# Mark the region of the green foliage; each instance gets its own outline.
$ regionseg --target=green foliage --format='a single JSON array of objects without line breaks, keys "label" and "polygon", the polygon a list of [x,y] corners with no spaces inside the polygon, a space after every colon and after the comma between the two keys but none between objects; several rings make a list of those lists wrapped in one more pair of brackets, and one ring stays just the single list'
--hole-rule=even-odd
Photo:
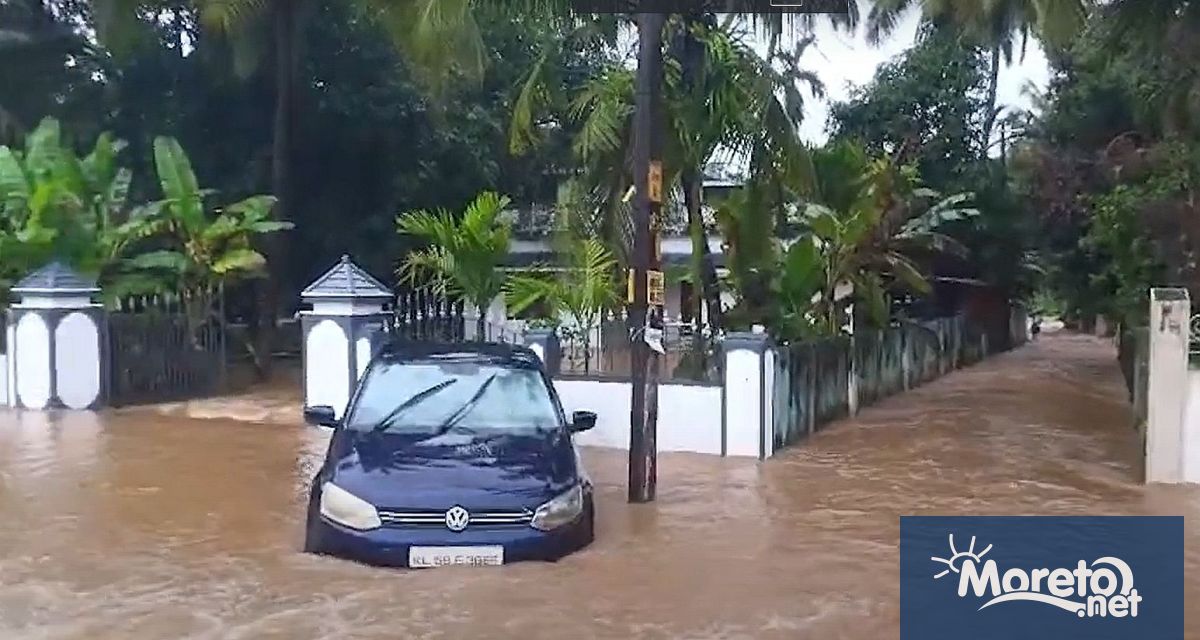
[{"label": "green foliage", "polygon": [[831,116],[834,139],[857,140],[871,156],[896,157],[904,164],[914,162],[925,182],[946,188],[969,179],[980,167],[979,160],[988,141],[984,126],[988,115],[986,63],[980,50],[947,33],[936,33],[922,40],[895,61],[881,66],[871,84],[863,88],[849,102],[833,106]]},{"label": "green foliage", "polygon": [[[1135,326],[1148,321],[1149,288],[1169,283],[1169,273],[1181,274],[1183,265],[1177,263],[1170,271],[1164,262],[1172,253],[1170,247],[1162,246],[1149,223],[1153,207],[1162,207],[1173,199],[1191,196],[1185,190],[1191,179],[1186,167],[1177,166],[1174,171],[1154,174],[1142,183],[1120,184],[1108,192],[1091,199],[1092,220],[1081,243],[1086,247],[1093,248],[1106,257],[1103,269],[1092,275],[1092,281],[1096,286],[1109,288],[1104,313],[1128,325]],[[1176,210],[1167,213],[1173,215],[1192,213]],[[1169,242],[1177,242],[1176,238],[1165,238]],[[1192,256],[1180,256],[1189,261]]]},{"label": "green foliage", "polygon": [[1195,194],[1200,174],[1200,155],[1195,152],[1200,135],[1200,107],[1195,98],[1200,81],[1194,59],[1200,54],[1200,4],[1186,0],[1155,0],[1135,3],[1121,0],[1089,15],[1087,28],[1065,55],[1055,61],[1056,71],[1039,117],[1031,118],[1026,134],[1031,138],[1021,151],[1018,168],[1025,199],[1040,213],[1050,292],[1061,301],[1071,317],[1105,314],[1124,324],[1145,323],[1150,286],[1181,285],[1200,295],[1200,272],[1196,268],[1200,234]]},{"label": "green foliage", "polygon": [[550,318],[555,319],[564,313],[569,317],[582,342],[585,354],[585,372],[590,364],[592,331],[598,327],[606,314],[617,309],[621,302],[618,290],[616,259],[600,240],[593,238],[581,238],[572,242],[565,251],[563,269],[552,275],[534,273],[512,275],[505,284],[505,297],[509,313],[518,314],[539,303]]},{"label": "green foliage", "polygon": [[431,211],[415,211],[402,214],[395,219],[399,234],[417,237],[429,245],[411,252],[403,259],[397,273],[401,280],[415,286],[430,288],[440,294],[464,298],[477,308],[481,324],[491,302],[502,293],[505,279],[501,267],[509,249],[510,226],[502,217],[510,199],[492,192],[483,192],[468,206],[459,219],[447,210]]},{"label": "green foliage", "polygon": [[921,260],[944,254],[965,255],[966,248],[940,231],[944,226],[974,220],[981,214],[970,205],[971,194],[945,196],[920,184],[914,168],[872,158],[848,143],[837,143],[814,155],[818,189],[829,197],[830,205],[809,201],[794,221],[801,234],[790,246],[753,231],[761,221],[763,208],[755,206],[769,189],[747,189],[719,214],[730,247],[727,253],[732,283],[739,296],[738,306],[731,315],[740,322],[767,325],[780,339],[791,340],[841,333],[847,305],[854,302],[875,325],[887,324],[888,293],[899,289],[927,294],[929,287]]},{"label": "green foliage", "polygon": [[3,263],[2,280],[5,289],[17,278],[55,259],[62,260],[108,283],[119,276],[118,261],[124,249],[135,238],[125,220],[125,209],[132,177],[128,169],[117,166],[117,158],[124,145],[108,134],[99,136],[90,154],[80,157],[65,143],[57,120],[47,117],[28,136],[23,151],[0,145],[0,259]]},{"label": "green foliage", "polygon": [[[82,31],[76,29],[70,14],[83,4],[78,0],[56,0],[52,2],[37,0],[7,0],[0,3],[0,143],[19,147],[23,138],[48,113],[53,112],[72,129],[80,129],[89,137],[95,135],[96,122],[76,109],[81,104],[92,103],[100,97],[100,89],[93,76],[100,71],[103,57]],[[63,64],[69,58],[72,64]]]},{"label": "green foliage", "polygon": [[137,292],[148,290],[180,292],[194,300],[195,308],[187,311],[198,323],[210,310],[211,297],[223,285],[242,279],[260,277],[265,273],[266,258],[253,248],[256,237],[291,229],[293,224],[271,220],[275,199],[271,196],[255,196],[210,210],[205,201],[213,192],[201,188],[189,158],[175,138],[158,137],[154,144],[156,172],[163,199],[135,208],[125,230],[154,249],[129,258],[125,264],[137,277],[127,286],[118,288],[113,294]]},{"label": "green foliage", "polygon": [[[829,155],[851,153],[836,142],[860,139],[880,169],[886,169],[886,158],[901,166],[911,165],[923,184],[942,194],[971,193],[978,215],[966,220],[942,220],[940,245],[945,238],[954,238],[959,246],[941,247],[956,250],[930,257],[925,268],[940,276],[983,280],[1012,298],[1020,298],[1042,277],[1032,251],[1040,239],[1035,218],[1038,208],[1020,198],[1009,181],[1008,158],[990,159],[989,151],[1007,153],[1006,145],[988,147],[989,118],[994,114],[989,99],[992,64],[974,39],[960,29],[934,28],[925,33],[915,47],[893,63],[881,68],[874,81],[850,102],[833,108],[835,142],[822,152],[817,171],[833,172],[832,177],[820,178],[819,200],[828,201],[831,185],[842,210],[856,197],[857,180],[845,176],[854,159],[837,160]],[[921,8],[932,12],[972,9],[966,5],[925,2]],[[898,223],[890,219],[883,225],[889,229],[898,228]],[[969,16],[943,15],[952,22]],[[921,193],[912,186],[910,196]]]},{"label": "green foliage", "polygon": [[782,249],[782,243],[775,233],[776,212],[785,204],[779,201],[779,191],[763,181],[753,181],[721,203],[716,212],[716,220],[724,240],[724,256],[728,272],[726,285],[737,295],[737,303],[727,314],[727,323],[730,327],[746,329],[754,325],[768,325],[774,320],[772,286]]},{"label": "green foliage", "polygon": [[[804,81],[820,95],[822,87],[815,75],[798,67],[797,60],[811,40],[802,40],[793,53],[773,50],[765,57],[755,50],[746,33],[734,24],[674,17],[668,24],[664,85],[665,123],[665,183],[674,184],[685,171],[698,171],[718,147],[749,158],[749,172],[759,180],[772,180],[802,188],[812,179],[807,149],[797,135],[804,101],[795,84]],[[611,246],[626,246],[630,239],[624,215],[633,180],[628,170],[627,151],[632,138],[632,118],[634,111],[634,72],[624,61],[611,61],[604,70],[589,80],[570,101],[568,127],[576,131],[573,146],[575,158],[582,167],[575,188],[589,196],[590,208],[599,219],[592,224]],[[541,64],[536,64],[522,86],[509,132],[515,148],[525,148],[524,142],[535,137],[529,125],[535,118],[532,106],[547,101],[548,92]],[[692,65],[688,56],[698,56],[702,64]]]},{"label": "green foliage", "polygon": [[221,283],[261,273],[265,259],[250,247],[253,237],[291,227],[269,219],[274,200],[268,196],[253,197],[217,210],[215,217],[208,216],[203,201],[208,192],[200,188],[188,158],[176,140],[162,137],[155,142],[155,163],[164,199],[129,209],[132,172],[117,163],[124,144],[107,133],[100,135],[88,155],[79,158],[64,141],[59,123],[48,117],[29,135],[23,151],[0,146],[0,257],[3,261],[6,284],[55,259],[64,260],[76,268],[97,277],[108,297],[155,291],[191,292],[215,290]]}]

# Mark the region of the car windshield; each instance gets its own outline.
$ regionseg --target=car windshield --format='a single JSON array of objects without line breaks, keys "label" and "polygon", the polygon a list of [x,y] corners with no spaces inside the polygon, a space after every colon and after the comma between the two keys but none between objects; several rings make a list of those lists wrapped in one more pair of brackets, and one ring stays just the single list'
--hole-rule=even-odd
[{"label": "car windshield", "polygon": [[485,363],[455,362],[384,362],[370,367],[356,405],[345,427],[357,431],[376,431],[392,433],[433,433],[450,430],[484,432],[553,428],[561,424],[560,414],[551,397],[543,378],[537,370]]}]

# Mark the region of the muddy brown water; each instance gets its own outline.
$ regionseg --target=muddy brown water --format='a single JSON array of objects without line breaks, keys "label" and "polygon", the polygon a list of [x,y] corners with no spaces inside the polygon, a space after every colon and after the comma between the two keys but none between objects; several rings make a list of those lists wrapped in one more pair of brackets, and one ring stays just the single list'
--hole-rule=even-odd
[{"label": "muddy brown water", "polygon": [[[857,419],[836,424],[765,464],[687,455],[661,456],[659,501],[631,507],[624,500],[624,453],[586,450],[585,460],[598,488],[598,538],[593,547],[557,563],[413,572],[373,568],[300,553],[305,490],[327,442],[322,432],[302,427],[172,418],[141,410],[91,414],[0,413],[0,638],[298,638],[886,638],[898,636],[898,516],[908,514],[1127,514],[1187,516],[1187,601],[1200,601],[1200,489],[1139,486],[1135,440],[1112,346],[1094,338],[1062,336],[1001,356],[869,409]],[[1200,616],[1191,615],[1188,638],[1200,638]]]}]

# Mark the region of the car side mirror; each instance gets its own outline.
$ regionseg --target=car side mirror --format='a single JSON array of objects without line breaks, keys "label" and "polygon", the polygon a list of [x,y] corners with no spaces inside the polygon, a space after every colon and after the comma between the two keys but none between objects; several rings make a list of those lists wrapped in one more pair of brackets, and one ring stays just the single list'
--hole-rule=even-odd
[{"label": "car side mirror", "polygon": [[572,433],[577,433],[587,431],[595,427],[597,419],[597,414],[590,411],[575,411],[572,416],[572,421],[570,429]]},{"label": "car side mirror", "polygon": [[336,427],[338,423],[333,407],[321,405],[323,406],[304,407],[304,416],[305,422],[311,425],[316,426]]}]

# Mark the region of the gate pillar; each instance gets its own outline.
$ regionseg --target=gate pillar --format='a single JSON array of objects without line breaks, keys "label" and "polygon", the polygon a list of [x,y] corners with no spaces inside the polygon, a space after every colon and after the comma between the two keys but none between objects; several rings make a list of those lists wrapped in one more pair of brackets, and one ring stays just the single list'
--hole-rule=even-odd
[{"label": "gate pillar", "polygon": [[339,419],[343,416],[354,388],[378,346],[385,340],[389,306],[394,300],[392,291],[352,261],[349,256],[343,255],[340,261],[301,292],[302,303],[312,306],[310,310],[301,312],[303,355],[304,407],[331,406]]},{"label": "gate pillar", "polygon": [[1186,289],[1168,288],[1152,288],[1150,297],[1149,354],[1147,421],[1144,437],[1144,474],[1146,483],[1177,483],[1200,480],[1189,473],[1190,447],[1197,445],[1189,435],[1189,394],[1192,374],[1189,370],[1189,343],[1190,303]]},{"label": "gate pillar", "polygon": [[59,262],[52,262],[19,281],[11,291],[21,299],[10,307],[8,320],[10,333],[9,352],[7,361],[11,403],[16,407],[39,410],[51,408],[82,409],[98,409],[106,404],[108,376],[107,316],[102,305],[93,303],[93,299],[100,291],[95,282],[81,276]]}]

